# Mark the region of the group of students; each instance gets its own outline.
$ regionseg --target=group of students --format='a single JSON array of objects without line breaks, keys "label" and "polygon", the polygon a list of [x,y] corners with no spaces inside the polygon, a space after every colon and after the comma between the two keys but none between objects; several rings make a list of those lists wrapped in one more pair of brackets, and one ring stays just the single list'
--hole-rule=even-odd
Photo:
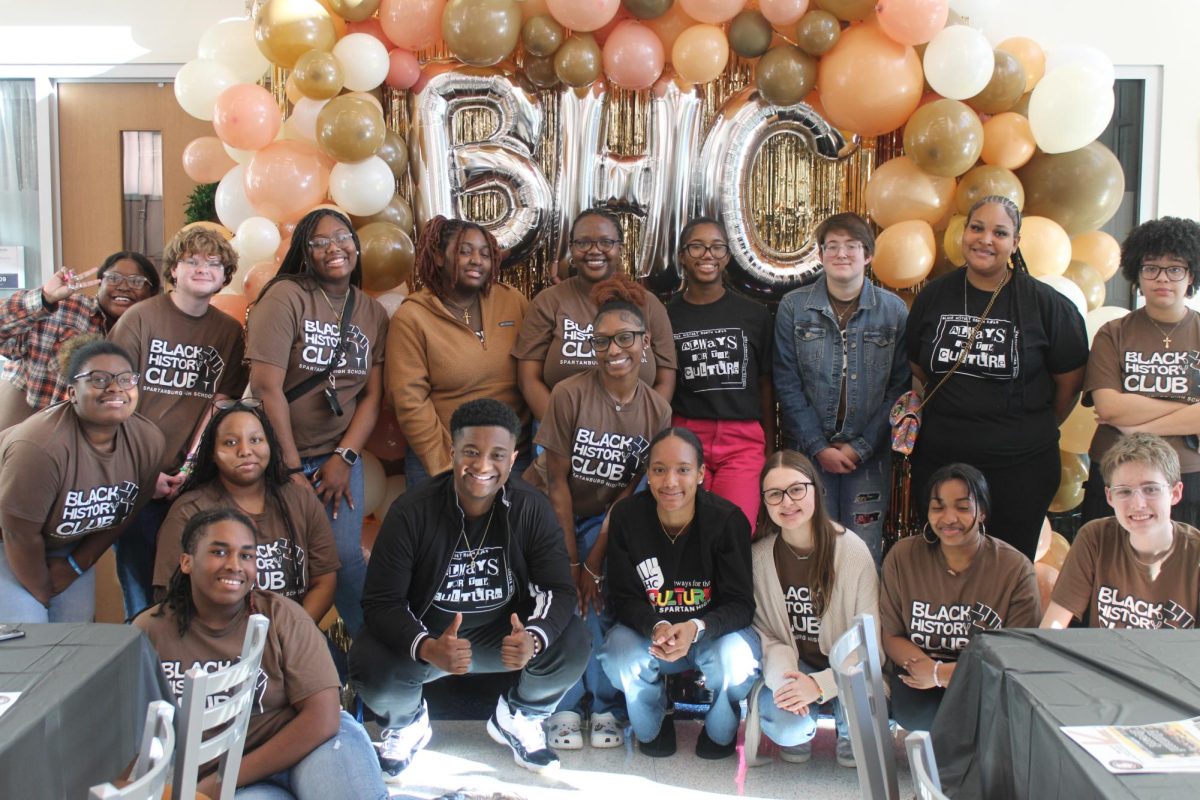
[{"label": "group of students", "polygon": [[[893,672],[893,716],[907,728],[928,728],[960,651],[975,629],[1036,625],[1043,615],[1030,559],[1059,476],[1057,427],[1084,388],[1101,419],[1087,496],[1098,517],[1111,502],[1117,517],[1084,528],[1057,585],[1045,622],[1191,627],[1197,610],[1197,532],[1170,519],[1173,504],[1192,522],[1197,496],[1194,402],[1200,395],[1200,318],[1184,305],[1200,268],[1200,225],[1170,218],[1140,225],[1124,244],[1121,267],[1147,298],[1146,307],[1102,328],[1090,360],[1081,316],[1062,296],[1028,275],[1019,253],[1020,211],[1007,199],[989,196],[970,209],[962,244],[967,266],[929,282],[912,306],[866,279],[875,237],[861,217],[839,213],[817,228],[823,275],[783,298],[777,313],[724,287],[730,249],[721,221],[700,217],[684,227],[677,252],[685,287],[665,305],[621,274],[622,227],[607,210],[585,210],[571,226],[569,274],[531,300],[498,281],[501,252],[485,227],[437,217],[424,227],[417,248],[418,287],[391,318],[361,287],[360,243],[349,219],[324,208],[300,220],[278,274],[260,293],[243,327],[209,304],[236,271],[237,255],[221,237],[199,227],[182,230],[163,254],[169,295],[145,258],[118,253],[92,274],[60,270],[42,288],[13,295],[2,319],[5,420],[29,417],[0,435],[0,617],[7,621],[91,620],[96,560],[115,541],[127,615],[150,634],[170,675],[235,658],[250,608],[272,616],[265,702],[279,713],[255,729],[238,783],[292,792],[339,759],[354,759],[355,797],[380,796],[378,765],[397,775],[431,736],[420,686],[447,673],[520,671],[488,726],[529,769],[553,769],[560,749],[591,746],[621,746],[628,723],[648,756],[675,752],[674,726],[662,676],[696,669],[714,695],[696,753],[714,759],[733,753],[741,700],[750,699],[751,727],[777,741],[786,760],[807,760],[817,709],[837,697],[826,653],[857,613],[878,613]],[[890,476],[889,411],[915,374],[927,388],[912,474],[929,521],[922,536],[902,540],[882,559]],[[368,566],[360,548],[364,495],[361,451],[375,425],[385,390],[408,442],[407,493],[388,511]],[[338,674],[315,626],[335,604],[352,637],[348,679],[385,729],[376,764],[360,725],[335,713]],[[855,763],[837,703],[839,763]],[[776,393],[785,449],[774,453]]]}]

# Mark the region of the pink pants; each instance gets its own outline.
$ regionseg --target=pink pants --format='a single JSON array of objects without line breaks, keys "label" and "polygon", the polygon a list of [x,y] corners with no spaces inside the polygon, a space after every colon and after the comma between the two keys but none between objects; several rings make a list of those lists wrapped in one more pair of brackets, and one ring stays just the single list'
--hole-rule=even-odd
[{"label": "pink pants", "polygon": [[672,420],[673,426],[684,427],[696,434],[705,450],[705,473],[704,485],[708,490],[731,501],[743,511],[753,531],[757,523],[761,497],[759,479],[765,460],[765,435],[761,424],[755,420],[738,420],[734,421],[691,419],[675,415]]}]

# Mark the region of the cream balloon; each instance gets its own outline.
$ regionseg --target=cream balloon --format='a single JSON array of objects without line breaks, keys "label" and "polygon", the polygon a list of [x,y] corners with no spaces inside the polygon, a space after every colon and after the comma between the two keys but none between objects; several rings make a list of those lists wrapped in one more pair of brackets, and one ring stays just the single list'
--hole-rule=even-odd
[{"label": "cream balloon", "polygon": [[254,157],[256,151],[250,150],[245,150],[229,146],[228,144],[222,143],[223,148],[230,157],[238,164],[245,165]]},{"label": "cream balloon", "polygon": [[337,163],[330,173],[330,195],[334,202],[354,216],[367,216],[377,213],[387,206],[395,191],[395,179],[387,163],[377,156],[373,156],[363,161],[354,163]]},{"label": "cream balloon", "polygon": [[1070,264],[1071,256],[1071,241],[1065,230],[1057,223],[1045,217],[1029,216],[1022,220],[1020,247],[1031,275],[1035,277],[1044,277],[1054,275],[1062,275]]},{"label": "cream balloon", "polygon": [[332,53],[342,70],[344,87],[352,91],[371,91],[384,82],[390,68],[390,60],[387,48],[375,37],[365,33],[350,33],[337,42],[332,49]]},{"label": "cream balloon", "polygon": [[207,29],[201,36],[198,47],[199,58],[217,61],[227,65],[236,75],[239,83],[256,83],[270,66],[269,60],[264,56],[255,43],[254,22],[248,18],[228,18],[219,21]]},{"label": "cream balloon", "polygon": [[[397,290],[390,290],[379,295],[375,299],[386,311],[389,319],[393,316],[405,300],[407,295]],[[401,284],[402,288],[405,285]]]},{"label": "cream balloon", "polygon": [[360,455],[363,465],[364,493],[363,501],[364,505],[363,513],[367,513],[380,505],[385,497],[386,483],[386,474],[381,462],[375,455],[363,449]]},{"label": "cream balloon", "polygon": [[234,70],[225,64],[211,59],[195,59],[183,65],[176,75],[174,83],[174,92],[179,105],[190,115],[201,120],[212,121],[216,99],[224,91],[240,82]]},{"label": "cream balloon", "polygon": [[1086,298],[1082,289],[1074,282],[1062,275],[1047,275],[1037,279],[1050,286],[1069,299],[1079,312],[1081,317],[1086,319],[1088,312]]},{"label": "cream balloon", "polygon": [[1102,306],[1087,313],[1085,317],[1085,322],[1088,339],[1090,346],[1096,334],[1106,323],[1124,316],[1130,313],[1128,309],[1115,306]]},{"label": "cream balloon", "polygon": [[375,516],[382,520],[390,509],[392,505],[406,490],[406,477],[403,475],[394,475],[386,477],[383,494],[383,498],[379,505],[375,510]]},{"label": "cream balloon", "polygon": [[1113,114],[1115,99],[1112,83],[1084,66],[1068,65],[1045,75],[1033,90],[1029,103],[1028,117],[1035,141],[1041,150],[1051,154],[1069,152],[1083,147],[1097,138],[1106,128]]},{"label": "cream balloon", "polygon": [[243,222],[257,215],[246,196],[244,185],[245,164],[239,164],[228,171],[219,183],[214,198],[214,204],[220,222],[229,230],[237,230]]},{"label": "cream balloon", "polygon": [[270,219],[255,215],[243,221],[238,227],[235,237],[231,243],[239,256],[239,263],[252,264],[271,259],[282,241],[277,224]]},{"label": "cream balloon", "polygon": [[925,77],[930,87],[944,98],[962,100],[972,97],[982,91],[987,85],[992,76],[995,60],[992,46],[981,32],[973,28],[961,25],[954,25],[942,29],[927,45],[923,60]]},{"label": "cream balloon", "polygon": [[1087,453],[1097,426],[1093,408],[1083,406],[1080,401],[1074,408],[1067,418],[1060,426],[1060,435],[1059,448],[1064,452],[1079,454]]},{"label": "cream balloon", "polygon": [[293,107],[292,113],[284,123],[284,138],[315,143],[316,139],[316,123],[319,112],[330,100],[316,100],[305,97],[299,100]]}]

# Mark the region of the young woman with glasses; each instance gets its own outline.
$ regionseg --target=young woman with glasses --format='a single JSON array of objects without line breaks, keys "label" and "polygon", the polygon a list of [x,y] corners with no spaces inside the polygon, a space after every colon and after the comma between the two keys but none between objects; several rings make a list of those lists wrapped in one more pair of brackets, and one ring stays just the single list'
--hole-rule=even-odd
[{"label": "young woman with glasses", "polygon": [[1127,236],[1121,251],[1121,272],[1145,297],[1145,306],[1102,326],[1093,340],[1084,381],[1084,404],[1093,404],[1100,422],[1089,450],[1091,465],[1082,511],[1084,522],[1110,515],[1100,465],[1106,451],[1122,433],[1144,432],[1162,436],[1175,450],[1180,462],[1183,485],[1182,500],[1171,509],[1172,518],[1200,526],[1200,384],[1200,314],[1188,307],[1187,300],[1194,295],[1200,260],[1200,225],[1191,220],[1168,217],[1141,224]]},{"label": "young woman with glasses", "polygon": [[117,345],[94,336],[78,336],[69,341],[60,352],[62,374],[71,376],[67,402],[55,405],[7,431],[0,448],[0,617],[5,622],[92,622],[95,604],[95,565],[120,532],[154,494],[165,440],[155,425],[133,411],[137,403],[139,377],[128,355]]}]

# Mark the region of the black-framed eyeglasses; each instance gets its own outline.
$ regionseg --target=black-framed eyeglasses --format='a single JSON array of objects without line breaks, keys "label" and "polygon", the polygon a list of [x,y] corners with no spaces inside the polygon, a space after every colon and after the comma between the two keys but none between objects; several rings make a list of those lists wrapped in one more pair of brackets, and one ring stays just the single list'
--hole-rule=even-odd
[{"label": "black-framed eyeglasses", "polygon": [[85,380],[92,387],[99,390],[106,390],[114,381],[121,390],[127,390],[136,386],[140,378],[139,373],[130,371],[114,374],[110,372],[101,370],[93,370],[72,376],[73,381]]},{"label": "black-framed eyeglasses", "polygon": [[609,253],[617,245],[621,243],[617,240],[608,238],[603,238],[599,239],[573,239],[570,243],[573,248],[582,252],[590,251],[593,247],[598,248],[601,253]]},{"label": "black-framed eyeglasses", "polygon": [[214,406],[217,410],[222,411],[237,408],[252,410],[261,408],[263,404],[262,400],[254,397],[246,397],[237,399],[225,399],[214,401]]},{"label": "black-framed eyeglasses", "polygon": [[131,275],[131,276],[113,272],[107,272],[101,279],[104,284],[114,287],[118,287],[127,286],[134,290],[140,290],[144,289],[150,285],[151,281],[147,278],[141,275]]},{"label": "black-framed eyeglasses", "polygon": [[1139,270],[1140,277],[1150,280],[1157,280],[1161,274],[1165,273],[1168,279],[1173,282],[1183,281],[1189,273],[1188,267],[1175,265],[1165,266],[1150,264],[1143,264]]},{"label": "black-framed eyeglasses", "polygon": [[717,242],[707,245],[699,241],[693,241],[686,244],[683,248],[691,258],[702,258],[706,253],[710,253],[715,258],[720,259],[725,257],[730,252],[727,243],[721,242]]},{"label": "black-framed eyeglasses", "polygon": [[348,242],[352,242],[354,237],[350,232],[340,232],[331,238],[323,237],[314,237],[307,242],[310,249],[317,250],[326,250],[331,244],[335,244],[339,247],[343,247]]},{"label": "black-framed eyeglasses", "polygon": [[785,494],[789,498],[796,502],[803,500],[807,495],[809,488],[815,484],[808,482],[798,482],[789,486],[785,489],[768,489],[761,492],[761,495],[765,503],[769,505],[778,505],[782,503]]},{"label": "black-framed eyeglasses", "polygon": [[634,331],[621,331],[611,336],[597,335],[593,335],[591,339],[593,347],[596,351],[605,351],[609,349],[610,345],[614,342],[622,349],[627,349],[633,346],[638,339],[645,334],[645,330],[638,330]]}]

